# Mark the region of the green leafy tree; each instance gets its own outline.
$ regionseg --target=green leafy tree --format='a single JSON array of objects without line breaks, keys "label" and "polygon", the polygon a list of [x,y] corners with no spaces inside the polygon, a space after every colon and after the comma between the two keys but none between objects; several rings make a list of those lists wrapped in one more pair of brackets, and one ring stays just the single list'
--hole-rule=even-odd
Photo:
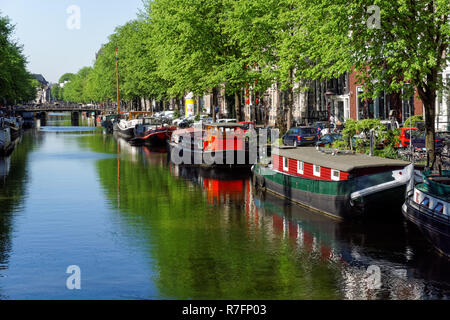
[{"label": "green leafy tree", "polygon": [[14,28],[11,24],[9,18],[0,16],[0,103],[6,104],[9,103],[14,103],[17,101],[25,101],[34,100],[36,93],[32,80],[33,80],[31,75],[26,68],[27,61],[24,55],[22,46],[20,45],[12,39]]},{"label": "green leafy tree", "polygon": [[338,76],[353,69],[357,72],[359,81],[365,85],[367,96],[376,97],[384,91],[388,93],[404,91],[406,96],[411,96],[415,87],[424,105],[425,112],[426,146],[431,155],[434,156],[435,112],[436,93],[443,85],[439,75],[450,59],[447,53],[450,31],[448,20],[450,9],[450,2],[446,0],[405,1],[401,0],[388,1],[384,0],[369,1],[365,0],[348,1],[344,0],[311,0],[309,1],[299,1],[298,16],[301,21],[301,29],[295,36],[296,43],[310,63],[302,68],[301,72],[304,77],[312,79],[324,79]]}]

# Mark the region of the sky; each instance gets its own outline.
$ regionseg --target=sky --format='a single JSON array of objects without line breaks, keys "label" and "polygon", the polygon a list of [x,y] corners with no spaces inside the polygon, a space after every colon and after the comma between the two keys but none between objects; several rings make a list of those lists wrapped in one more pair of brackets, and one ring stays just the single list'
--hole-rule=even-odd
[{"label": "sky", "polygon": [[61,75],[68,72],[75,73],[84,66],[92,66],[95,59],[95,55],[102,45],[108,41],[108,36],[113,33],[116,27],[124,24],[130,20],[136,18],[138,11],[143,8],[142,0],[0,0],[0,15],[9,17],[11,21],[16,27],[14,36],[24,47],[24,53],[28,60],[28,70],[32,73],[42,74],[49,82],[57,83]]}]

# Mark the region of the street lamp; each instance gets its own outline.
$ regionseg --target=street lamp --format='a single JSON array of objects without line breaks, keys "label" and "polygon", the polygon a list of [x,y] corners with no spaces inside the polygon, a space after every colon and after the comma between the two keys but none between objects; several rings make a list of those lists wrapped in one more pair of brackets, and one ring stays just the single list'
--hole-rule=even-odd
[{"label": "street lamp", "polygon": [[328,114],[328,133],[331,133],[330,122],[331,113],[331,109],[330,100],[329,101],[330,96],[334,96],[335,94],[334,90],[328,89],[324,94],[327,106]]}]

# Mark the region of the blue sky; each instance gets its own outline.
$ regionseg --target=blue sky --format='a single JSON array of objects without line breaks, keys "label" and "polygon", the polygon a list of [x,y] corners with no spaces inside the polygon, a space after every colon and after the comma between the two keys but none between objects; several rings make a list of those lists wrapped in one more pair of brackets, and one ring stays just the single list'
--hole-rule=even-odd
[{"label": "blue sky", "polygon": [[[67,72],[75,73],[84,66],[92,65],[96,53],[102,44],[107,42],[108,36],[113,33],[115,28],[136,17],[139,9],[143,8],[142,0],[0,0],[0,14],[3,16],[7,15],[16,26],[15,36],[24,47],[24,52],[29,61],[28,68],[30,72],[43,74],[47,81],[57,82],[60,76]],[[80,10],[80,29],[71,29],[67,28],[67,22],[71,16],[66,10],[73,5],[78,6]]]}]

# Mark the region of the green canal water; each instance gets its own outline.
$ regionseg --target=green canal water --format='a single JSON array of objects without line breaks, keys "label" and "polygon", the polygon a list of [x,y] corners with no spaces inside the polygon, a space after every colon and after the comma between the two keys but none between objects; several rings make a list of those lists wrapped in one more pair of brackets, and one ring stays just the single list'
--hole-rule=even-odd
[{"label": "green canal water", "polygon": [[[363,222],[338,222],[254,189],[249,176],[195,170],[171,165],[164,150],[153,150],[146,147],[134,147],[92,126],[93,122],[84,121],[78,126],[71,126],[70,116],[51,116],[44,127],[27,131],[11,157],[0,160],[0,299],[448,299],[450,291],[450,263],[438,255],[417,230],[403,220],[399,210],[390,216]],[[69,290],[66,285],[68,277],[67,268],[74,265],[81,269],[81,290]]]}]

